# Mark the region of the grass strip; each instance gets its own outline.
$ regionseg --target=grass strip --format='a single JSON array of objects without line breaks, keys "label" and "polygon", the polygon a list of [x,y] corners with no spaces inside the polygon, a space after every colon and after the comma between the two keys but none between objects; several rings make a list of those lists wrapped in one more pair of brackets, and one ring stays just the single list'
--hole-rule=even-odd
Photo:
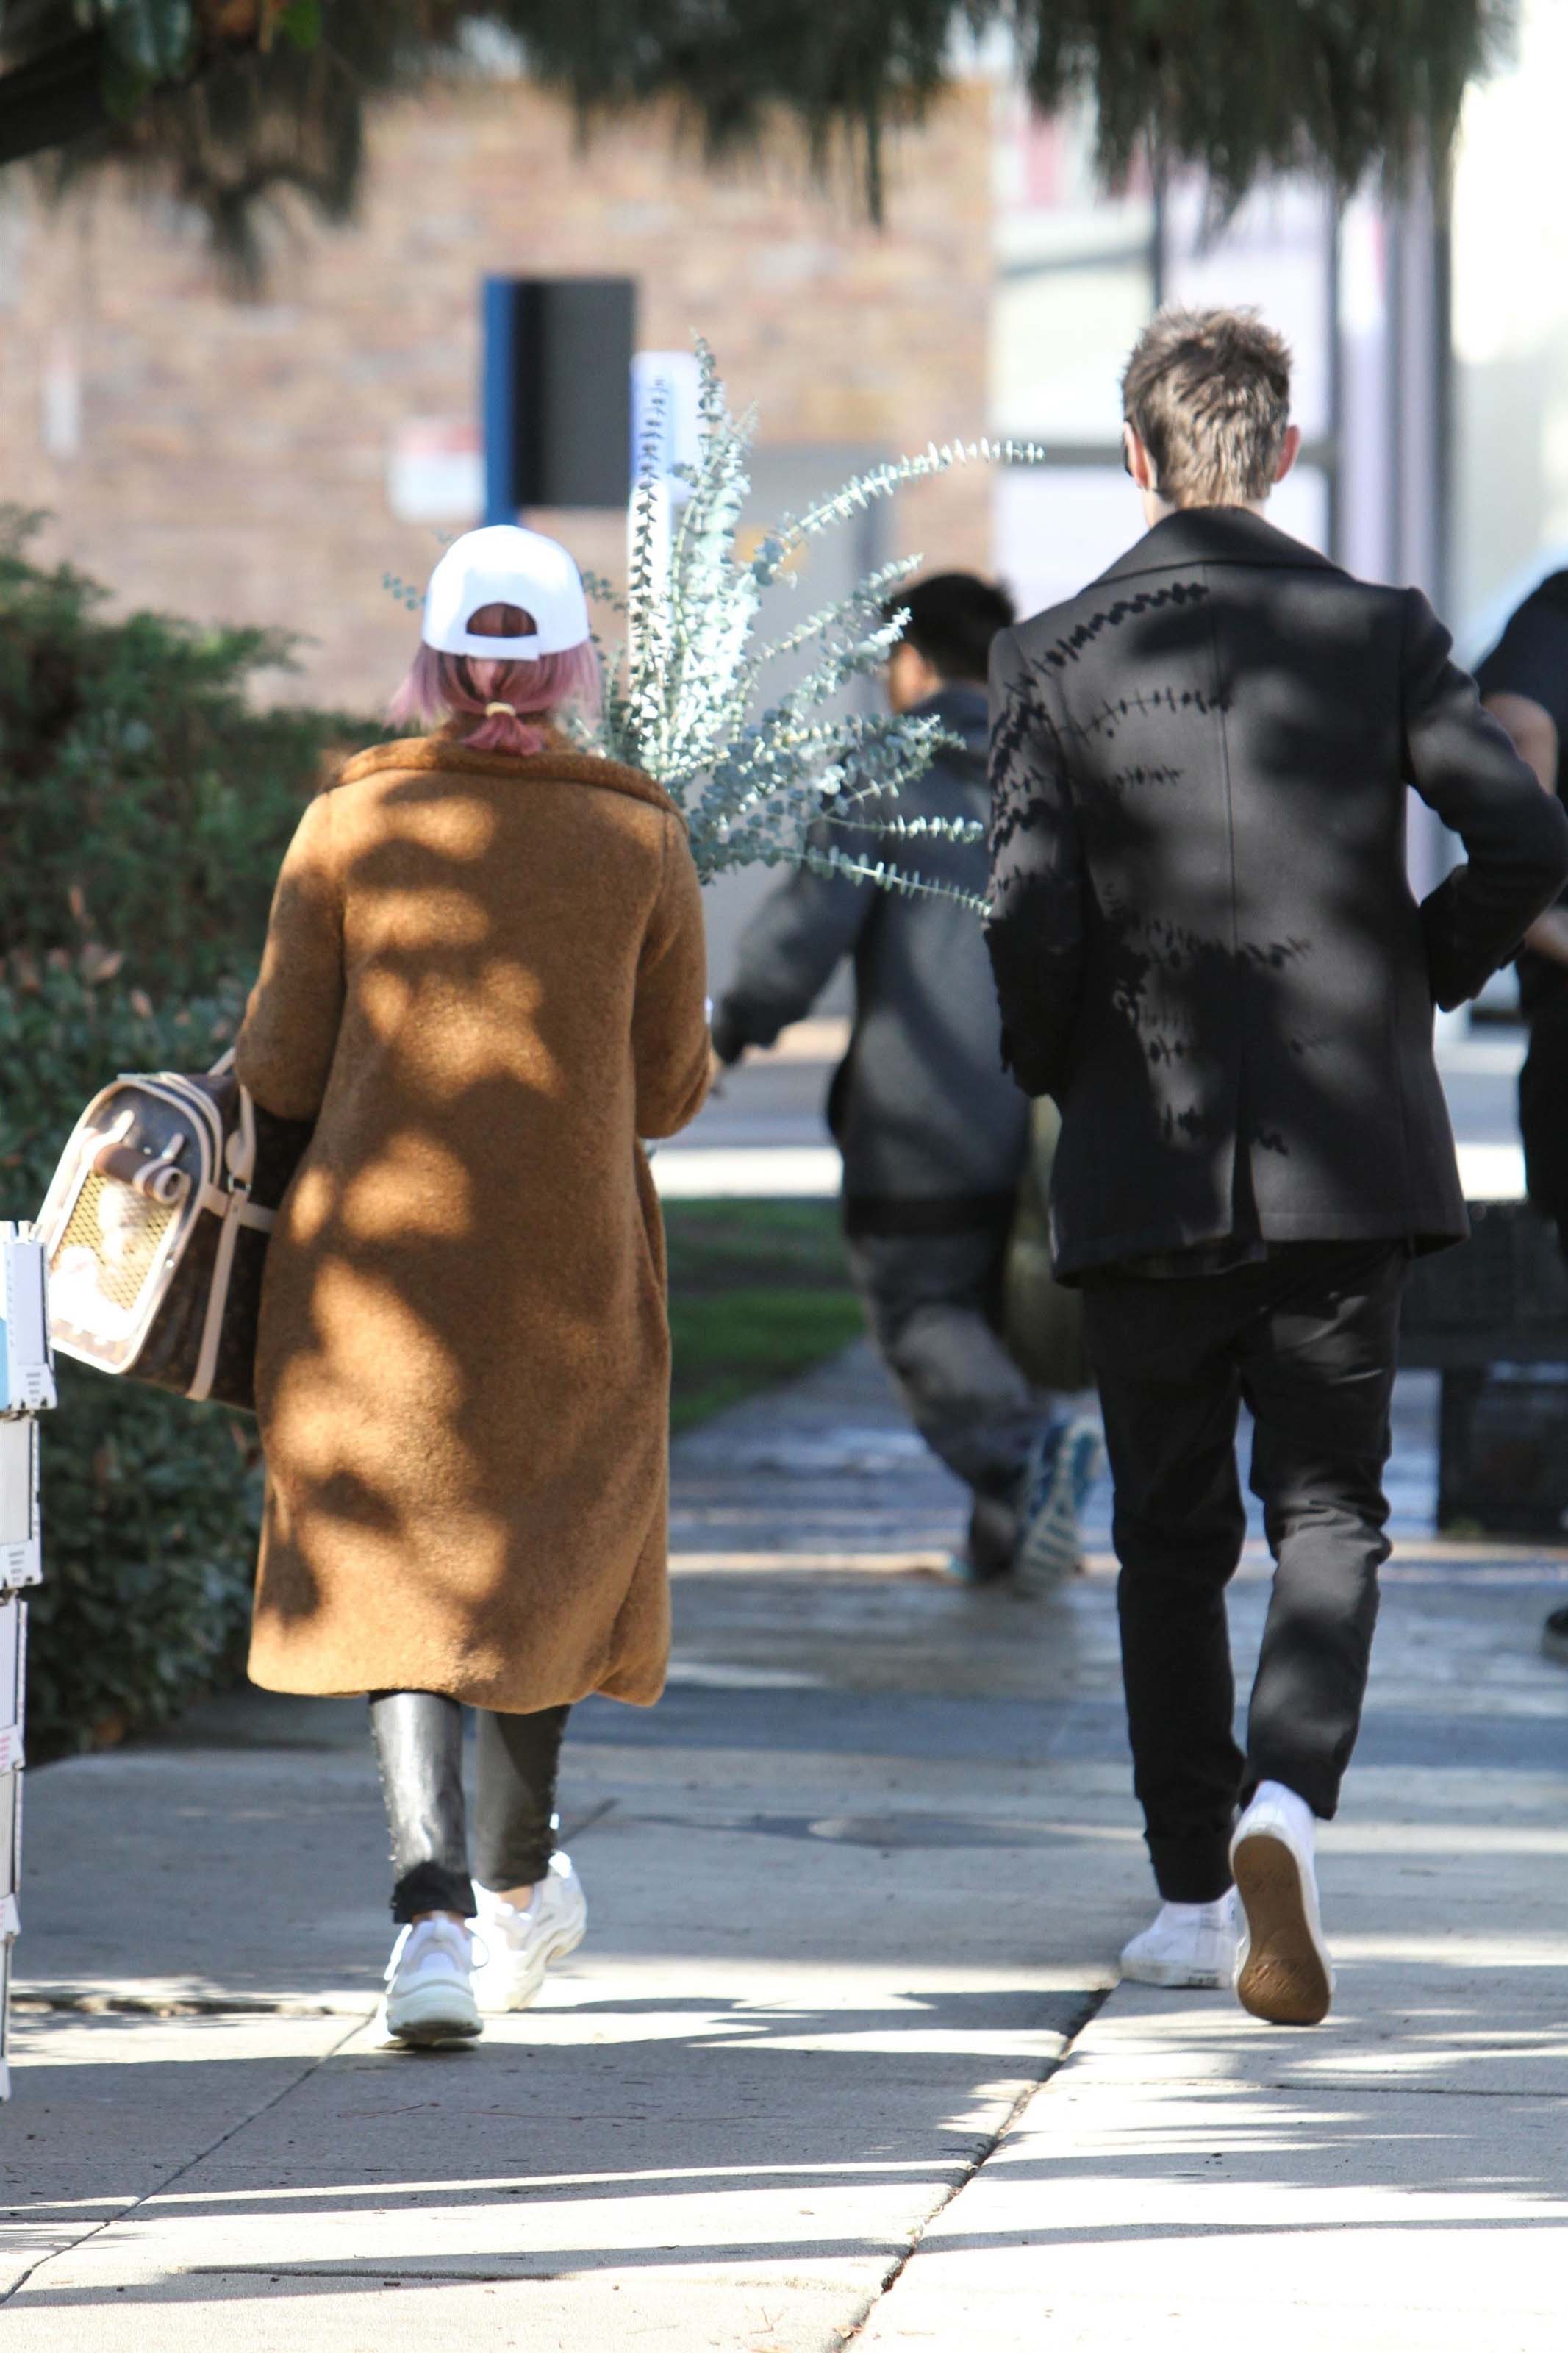
[{"label": "grass strip", "polygon": [[847,1345],[863,1329],[859,1303],[849,1282],[837,1204],[829,1201],[724,1201],[668,1202],[665,1213],[670,1274],[670,1317],[673,1350],[671,1427],[678,1433],[752,1395],[798,1375]]}]

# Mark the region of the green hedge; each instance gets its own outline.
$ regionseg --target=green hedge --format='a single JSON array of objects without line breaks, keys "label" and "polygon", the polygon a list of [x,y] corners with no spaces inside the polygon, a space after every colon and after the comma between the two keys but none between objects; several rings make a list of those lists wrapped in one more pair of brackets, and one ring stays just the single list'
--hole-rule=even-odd
[{"label": "green hedge", "polygon": [[[259,1472],[252,1425],[231,1414],[105,1377],[60,1358],[58,1408],[41,1430],[46,1582],[31,1596],[27,1745],[35,1758],[111,1740],[135,1726],[165,1720],[195,1694],[231,1672],[242,1651],[259,1505]],[[95,981],[86,976],[106,961],[101,955],[68,959],[60,951],[0,983],[0,1198],[29,1214],[40,1200],[68,1129],[97,1088],[120,1069],[205,1066],[232,1033],[237,998],[163,1011],[113,972]]]},{"label": "green hedge", "polygon": [[862,1309],[850,1282],[837,1200],[670,1200],[664,1210],[669,1271],[672,1354],[671,1425],[677,1434],[755,1393],[798,1375],[848,1345],[863,1329]]},{"label": "green hedge", "polygon": [[0,952],[78,954],[91,943],[121,955],[128,977],[162,1002],[204,992],[255,966],[279,859],[303,805],[334,759],[374,738],[376,727],[336,712],[252,709],[257,672],[288,666],[290,640],[279,632],[200,627],[150,612],[107,617],[105,589],[68,565],[37,566],[26,553],[43,518],[0,506],[0,833],[7,846],[0,869]]},{"label": "green hedge", "polygon": [[[95,1091],[121,1069],[206,1068],[232,1033],[262,938],[277,865],[300,810],[335,754],[374,738],[375,727],[318,712],[258,712],[249,706],[257,671],[287,659],[288,641],[263,632],[207,628],[148,614],[107,616],[104,591],[69,567],[37,567],[26,554],[36,519],[0,510],[0,818],[8,850],[0,866],[0,1216],[34,1215],[69,1129]],[[31,1600],[28,1746],[35,1757],[101,1743],[163,1719],[233,1671],[243,1652],[259,1502],[259,1468],[249,1420],[60,1362],[60,1409],[43,1428],[45,1581]]]}]

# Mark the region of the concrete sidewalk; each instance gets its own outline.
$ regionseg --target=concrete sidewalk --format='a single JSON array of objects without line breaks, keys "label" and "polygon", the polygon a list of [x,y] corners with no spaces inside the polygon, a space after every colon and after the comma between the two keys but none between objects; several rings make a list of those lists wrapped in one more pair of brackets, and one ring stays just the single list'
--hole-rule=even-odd
[{"label": "concrete sidewalk", "polygon": [[[863,1350],[784,1395],[736,1410],[677,1450],[677,1673],[658,1712],[584,1705],[568,1739],[565,1828],[590,1895],[590,1937],[535,2010],[454,2054],[382,2052],[365,2027],[387,1946],[379,1803],[359,1704],[237,1697],[200,1710],[168,1740],[40,1772],[30,1791],[16,2099],[0,2116],[6,2352],[300,2348],[712,2347],[732,2353],[812,2353],[833,2347],[1179,2348],[1266,2333],[1271,2347],[1525,2353],[1560,2346],[1568,2300],[1568,1919],[1564,1915],[1568,1679],[1537,1656],[1539,1618],[1564,1594],[1563,1556],[1429,1540],[1431,1381],[1403,1384],[1395,1525],[1373,1702],[1345,1816],[1323,1838],[1324,1894],[1342,1986],[1329,2026],[1288,2035],[1244,2021],[1226,1998],[1110,1991],[1115,1950],[1150,1908],[1122,1740],[1102,1498],[1091,1572],[1042,1609],[948,1588],[931,1572],[960,1519],[955,1492],[901,1429]],[[1256,1646],[1267,1568],[1256,1546],[1234,1593],[1238,1654]]]}]

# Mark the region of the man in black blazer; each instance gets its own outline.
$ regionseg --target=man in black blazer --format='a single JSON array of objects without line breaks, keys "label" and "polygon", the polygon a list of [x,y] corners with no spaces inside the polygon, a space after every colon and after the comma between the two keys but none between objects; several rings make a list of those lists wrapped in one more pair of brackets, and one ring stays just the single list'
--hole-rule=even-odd
[{"label": "man in black blazer", "polygon": [[[1052,1195],[1058,1272],[1081,1285],[1113,1476],[1124,1673],[1135,1774],[1163,1912],[1122,1956],[1125,1974],[1164,1984],[1235,1982],[1255,2015],[1307,2023],[1327,2013],[1333,1980],[1318,1919],[1313,1821],[1332,1815],[1358,1726],[1385,1541],[1383,1490],[1400,1298],[1409,1255],[1462,1239],[1468,1223],[1432,1043],[1433,1012],[1473,996],[1568,878],[1568,815],[1545,796],[1448,657],[1450,639],[1419,591],[1362,584],[1263,520],[1262,506],[1296,456],[1286,346],[1250,312],[1163,312],[1138,342],[1123,379],[1126,460],[1152,528],[1082,595],[998,637],[992,657],[992,902],[987,928],[1010,1067],[1027,1093],[1053,1095],[1063,1115]],[[1257,1420],[1251,1472],[1277,1567],[1243,1756],[1232,1738],[1233,1690],[1224,1598],[1245,1534],[1234,1444],[1241,1399]],[[1462,838],[1468,860],[1418,905],[1406,880],[1407,786]]]},{"label": "man in black blazer", "polygon": [[[1528,1198],[1538,1211],[1554,1224],[1564,1255],[1568,1258],[1568,908],[1560,903],[1538,918],[1526,934],[1517,966],[1521,1009],[1528,1028],[1529,1048],[1519,1079],[1518,1107]],[[1485,707],[1504,727],[1546,793],[1558,794],[1564,772],[1561,748],[1568,736],[1568,571],[1558,570],[1540,582],[1510,616],[1499,641],[1478,667],[1477,680]],[[1568,1606],[1550,1611],[1542,1632],[1545,1655],[1568,1665]]]}]

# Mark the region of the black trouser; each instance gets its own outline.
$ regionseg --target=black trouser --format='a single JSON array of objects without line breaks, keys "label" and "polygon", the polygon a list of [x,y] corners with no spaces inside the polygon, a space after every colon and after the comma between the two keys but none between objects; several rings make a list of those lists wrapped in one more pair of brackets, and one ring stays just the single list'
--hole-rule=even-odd
[{"label": "black trouser", "polygon": [[[1099,1377],[1111,1471],[1124,1677],[1135,1782],[1158,1886],[1167,1901],[1210,1902],[1226,1890],[1235,1810],[1264,1778],[1286,1783],[1321,1816],[1331,1816],[1358,1729],[1377,1606],[1376,1573],[1388,1554],[1382,1477],[1390,1445],[1390,1405],[1406,1255],[1402,1244],[1374,1243],[1283,1245],[1261,1263],[1211,1277],[1159,1281],[1103,1278],[1085,1287],[1085,1339]],[[1239,1403],[1244,1398],[1257,1421],[1251,1475],[1277,1567],[1242,1755],[1233,1738],[1234,1689],[1224,1590],[1239,1560],[1246,1524],[1234,1450]]]},{"label": "black trouser", "polygon": [[1525,1160],[1527,1193],[1532,1208],[1555,1225],[1564,1255],[1568,1257],[1568,1009],[1556,1008],[1530,1019],[1528,1051],[1519,1078],[1519,1119]]},{"label": "black trouser", "polygon": [[[391,1831],[394,1872],[393,1918],[403,1925],[425,1911],[451,1911],[469,1917],[476,1909],[469,1868],[462,1779],[463,1710],[458,1702],[432,1694],[403,1691],[370,1694],[370,1717]],[[561,1746],[569,1709],[560,1706],[531,1714],[500,1714],[477,1709],[477,1800],[474,1811],[474,1866],[481,1885],[496,1890],[531,1884],[544,1877],[554,1848],[555,1790]]]},{"label": "black trouser", "polygon": [[1023,1475],[1035,1442],[1048,1419],[1048,1406],[1009,1355],[1002,1336],[1003,1284],[1009,1230],[1000,1222],[960,1231],[922,1235],[849,1231],[847,1245],[852,1277],[862,1297],[871,1334],[914,1426],[927,1445],[974,1493],[970,1548],[982,1571],[1005,1569],[1016,1550]]}]

